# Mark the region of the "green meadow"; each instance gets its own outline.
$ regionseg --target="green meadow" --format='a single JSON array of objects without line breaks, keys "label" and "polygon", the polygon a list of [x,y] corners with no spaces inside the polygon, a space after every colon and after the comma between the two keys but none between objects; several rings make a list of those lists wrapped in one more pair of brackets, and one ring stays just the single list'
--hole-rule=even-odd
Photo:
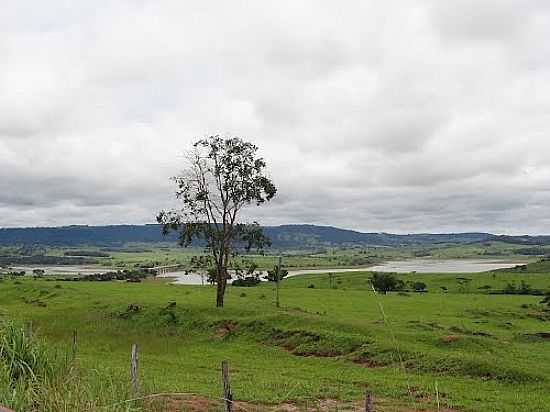
[{"label": "green meadow", "polygon": [[[24,323],[33,320],[34,337],[61,351],[70,351],[73,330],[78,332],[77,364],[83,371],[99,370],[121,385],[129,385],[129,365],[131,344],[136,343],[140,346],[140,382],[143,395],[166,392],[192,394],[215,401],[221,397],[220,362],[226,358],[230,364],[232,389],[236,400],[246,402],[246,410],[277,410],[290,403],[300,410],[330,401],[331,410],[349,410],[358,405],[367,388],[375,394],[377,411],[434,410],[489,411],[546,411],[550,402],[550,342],[548,338],[550,314],[541,296],[496,294],[509,283],[520,284],[522,280],[538,290],[550,291],[550,269],[544,263],[531,265],[524,271],[509,270],[477,274],[408,274],[399,276],[405,281],[421,281],[427,284],[427,293],[391,292],[386,295],[374,294],[368,282],[369,272],[326,275],[308,275],[285,279],[280,286],[281,308],[274,307],[274,287],[270,282],[248,288],[228,287],[225,308],[214,308],[215,290],[209,286],[175,286],[164,281],[150,280],[140,283],[110,282],[74,282],[45,279],[16,280],[5,278],[0,282],[0,317]],[[147,408],[147,404],[136,404],[136,408]]]}]

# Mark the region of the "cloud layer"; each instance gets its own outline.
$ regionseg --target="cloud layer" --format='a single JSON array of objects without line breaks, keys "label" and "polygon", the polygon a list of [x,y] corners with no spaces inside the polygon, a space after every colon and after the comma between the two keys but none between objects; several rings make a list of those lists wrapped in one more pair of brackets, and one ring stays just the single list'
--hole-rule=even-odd
[{"label": "cloud layer", "polygon": [[482,230],[503,233],[550,233],[550,136],[550,7],[547,1],[491,0],[353,2],[305,1],[164,1],[138,0],[73,2],[21,0],[4,5],[0,23],[0,226],[130,223],[152,222],[157,211],[171,205],[173,190],[168,178],[180,171],[184,152],[196,138],[215,133],[239,135],[257,143],[270,166],[270,173],[279,188],[279,197],[268,206],[246,212],[264,224],[319,223],[371,231],[409,232]]}]

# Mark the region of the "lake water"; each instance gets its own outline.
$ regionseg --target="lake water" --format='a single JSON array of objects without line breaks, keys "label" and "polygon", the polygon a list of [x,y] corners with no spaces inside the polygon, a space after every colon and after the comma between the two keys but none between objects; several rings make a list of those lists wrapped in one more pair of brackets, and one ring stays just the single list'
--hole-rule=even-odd
[{"label": "lake water", "polygon": [[509,268],[519,265],[526,264],[526,262],[503,260],[471,259],[412,259],[410,260],[392,261],[379,265],[370,267],[369,270],[373,271],[405,273],[415,272],[422,273],[478,273],[503,268]]},{"label": "lake water", "polygon": [[[472,273],[481,272],[524,264],[525,262],[505,260],[467,259],[438,259],[421,258],[415,259],[386,262],[382,264],[368,267],[348,268],[297,269],[289,269],[289,276],[333,272],[341,273],[346,272],[370,271],[408,273],[412,272],[425,273]],[[72,276],[106,272],[116,270],[116,268],[88,265],[72,265],[68,266],[58,265],[38,265],[34,266],[14,266],[9,270],[24,271],[31,275],[33,269],[43,269],[47,275],[61,275]],[[184,271],[167,273],[158,277],[173,278],[175,284],[200,285],[206,282],[206,276],[195,273],[186,274]]]},{"label": "lake water", "polygon": [[[289,270],[289,277],[307,274],[326,273],[330,272],[341,273],[348,272],[371,271],[406,273],[414,272],[423,273],[478,273],[496,269],[512,267],[519,265],[525,264],[525,262],[505,260],[467,259],[412,259],[396,261],[386,262],[382,264],[368,267],[352,268],[339,268],[305,269]],[[206,282],[206,275],[202,277],[197,273],[173,272],[158,277],[174,278],[174,284],[199,285]]]}]

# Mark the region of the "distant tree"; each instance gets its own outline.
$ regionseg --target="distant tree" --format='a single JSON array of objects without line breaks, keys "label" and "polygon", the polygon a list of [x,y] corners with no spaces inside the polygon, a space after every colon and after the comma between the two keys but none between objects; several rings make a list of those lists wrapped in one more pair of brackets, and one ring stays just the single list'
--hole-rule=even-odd
[{"label": "distant tree", "polygon": [[412,287],[414,291],[419,292],[425,292],[427,288],[427,286],[425,283],[420,281],[417,281],[412,283]]},{"label": "distant tree", "polygon": [[282,280],[288,275],[288,271],[284,269],[281,268],[280,271],[279,275],[277,275],[277,266],[275,266],[272,270],[268,270],[266,276],[264,276],[264,279],[271,282],[277,282],[277,280]]},{"label": "distant tree", "polygon": [[376,272],[370,279],[370,281],[375,290],[380,293],[385,294],[389,291],[397,291],[402,289],[404,285],[403,281],[399,279],[394,275],[390,273],[386,273]]},{"label": "distant tree", "polygon": [[248,266],[246,269],[241,268],[240,265],[237,264],[234,269],[236,278],[231,285],[241,287],[246,287],[257,286],[261,282],[260,275],[256,270],[258,266],[256,263],[251,261],[252,262],[246,262]]},{"label": "distant tree", "polygon": [[266,164],[263,158],[257,156],[258,147],[237,137],[225,138],[215,135],[197,141],[187,159],[186,167],[182,174],[173,178],[177,187],[176,198],[183,203],[180,210],[161,211],[156,220],[162,224],[164,234],[174,231],[179,232],[179,243],[184,246],[189,246],[194,239],[202,240],[213,260],[214,276],[217,287],[216,306],[223,307],[225,290],[229,276],[228,269],[232,258],[237,248],[242,247],[246,249],[261,249],[270,243],[258,223],[247,224],[239,221],[239,215],[244,206],[254,204],[258,206],[272,199],[276,193],[276,188],[265,172]]}]

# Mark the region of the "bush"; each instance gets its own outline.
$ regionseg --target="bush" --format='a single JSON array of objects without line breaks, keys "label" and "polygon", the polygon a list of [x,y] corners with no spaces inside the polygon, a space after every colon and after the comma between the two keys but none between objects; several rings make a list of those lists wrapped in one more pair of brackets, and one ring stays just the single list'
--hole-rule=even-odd
[{"label": "bush", "polygon": [[35,337],[31,340],[25,333],[23,327],[13,322],[0,323],[0,404],[16,411],[73,411],[98,410],[107,404],[112,411],[136,411],[141,404],[137,402],[124,402],[129,399],[130,389],[126,382],[114,380],[111,375],[96,369],[90,374],[77,368],[69,356],[51,349]]},{"label": "bush", "polygon": [[519,288],[513,283],[507,282],[506,286],[502,292],[503,294],[528,295],[533,295],[537,296],[544,295],[544,292],[538,289],[534,289],[527,283],[522,279]]},{"label": "bush", "polygon": [[124,270],[102,273],[92,274],[86,275],[80,278],[75,278],[75,280],[96,281],[105,281],[120,280],[124,280],[132,282],[138,282],[142,279],[145,279],[152,274],[144,270],[138,269],[130,270],[124,269]]},{"label": "bush", "polygon": [[412,287],[415,292],[426,292],[427,290],[427,285],[423,282],[418,281],[412,283]]},{"label": "bush", "polygon": [[0,362],[4,366],[3,371],[12,383],[16,383],[20,380],[29,381],[38,381],[50,378],[53,373],[52,362],[49,362],[49,356],[44,346],[32,341],[24,333],[23,328],[18,328],[13,322],[9,322],[2,325],[0,332]]},{"label": "bush", "polygon": [[398,291],[403,289],[404,283],[393,274],[387,273],[376,272],[370,279],[370,281],[375,290],[380,293],[385,294],[389,291]]},{"label": "bush", "polygon": [[[278,280],[277,277],[277,267],[276,267],[272,270],[268,270],[266,276],[264,276],[264,279],[271,282],[275,282]],[[288,274],[288,271],[284,269],[280,269],[279,277],[279,281],[284,279]]]},{"label": "bush", "polygon": [[258,285],[261,281],[257,277],[251,276],[247,277],[236,279],[232,282],[232,286],[241,287],[253,287]]}]

